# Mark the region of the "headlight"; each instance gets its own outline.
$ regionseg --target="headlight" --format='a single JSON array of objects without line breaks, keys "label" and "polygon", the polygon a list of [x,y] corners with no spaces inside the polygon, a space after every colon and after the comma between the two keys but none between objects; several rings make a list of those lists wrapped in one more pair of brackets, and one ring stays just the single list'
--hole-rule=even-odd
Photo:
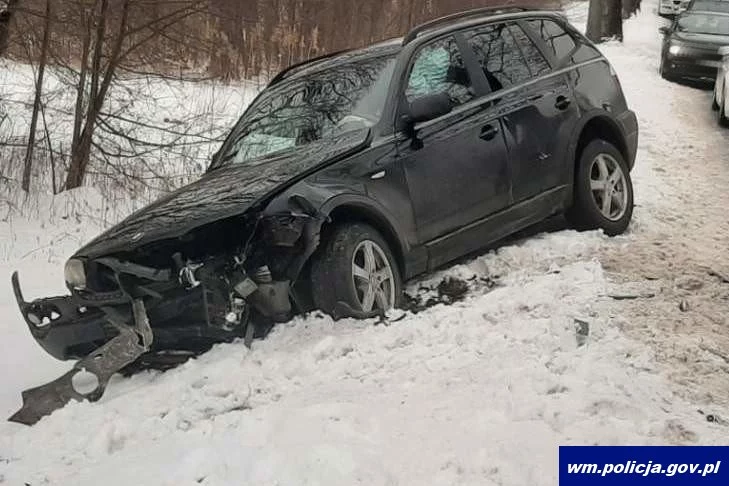
[{"label": "headlight", "polygon": [[681,51],[682,50],[681,46],[677,45],[671,45],[669,48],[669,53],[673,55],[678,55]]},{"label": "headlight", "polygon": [[83,261],[78,259],[71,259],[67,261],[64,270],[64,277],[67,284],[75,289],[84,289],[86,286],[86,275]]}]

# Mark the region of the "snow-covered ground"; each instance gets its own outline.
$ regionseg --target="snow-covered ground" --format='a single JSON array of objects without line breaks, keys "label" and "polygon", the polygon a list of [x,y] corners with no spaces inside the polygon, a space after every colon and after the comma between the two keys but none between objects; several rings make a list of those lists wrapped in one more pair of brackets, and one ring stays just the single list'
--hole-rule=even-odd
[{"label": "snow-covered ground", "polygon": [[[0,483],[146,485],[332,484],[412,485],[431,484],[556,485],[558,445],[574,444],[725,444],[729,428],[729,285],[712,273],[729,275],[729,131],[718,129],[710,109],[710,93],[665,82],[657,74],[660,43],[655,0],[644,0],[642,13],[625,24],[625,43],[601,46],[618,72],[630,104],[640,117],[641,137],[634,179],[637,206],[631,232],[618,238],[568,231],[536,235],[412,284],[412,288],[433,286],[447,274],[468,280],[472,288],[466,299],[451,306],[440,305],[385,326],[311,315],[279,327],[250,351],[241,344],[222,345],[198,359],[167,373],[150,372],[113,381],[100,403],[74,403],[31,428],[8,423],[0,424]],[[100,196],[92,190],[39,203],[38,219],[0,221],[0,276],[18,268],[30,298],[62,291],[62,263],[78,245],[108,223]],[[0,280],[1,351],[0,414],[10,415],[20,404],[19,391],[54,378],[70,367],[45,355],[26,332],[6,278]],[[578,23],[584,18],[584,5],[569,11]],[[586,339],[576,333],[577,326],[590,326]]]}]

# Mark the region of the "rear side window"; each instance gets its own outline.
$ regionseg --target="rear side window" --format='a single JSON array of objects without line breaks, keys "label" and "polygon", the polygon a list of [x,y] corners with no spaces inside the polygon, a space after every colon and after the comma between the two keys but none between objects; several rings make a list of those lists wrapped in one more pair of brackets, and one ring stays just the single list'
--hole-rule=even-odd
[{"label": "rear side window", "polygon": [[408,101],[411,102],[416,98],[427,95],[442,93],[447,93],[450,97],[452,102],[457,105],[470,101],[474,96],[470,78],[459,50],[453,37],[448,37],[425,46],[417,53],[414,59],[405,94]]},{"label": "rear side window", "polygon": [[527,20],[526,24],[538,35],[543,39],[546,45],[552,52],[559,65],[565,64],[568,58],[570,63],[578,63],[599,57],[600,53],[592,47],[578,42],[562,27],[555,21],[547,19]]},{"label": "rear side window", "polygon": [[543,55],[539,50],[519,26],[515,25],[511,25],[510,28],[512,33],[517,41],[530,69],[532,76],[538,76],[550,71],[550,67]]},{"label": "rear side window", "polygon": [[506,24],[484,26],[465,34],[468,43],[474,51],[476,58],[484,72],[492,91],[496,91],[520,84],[530,79],[532,75],[511,31]]},{"label": "rear side window", "polygon": [[527,21],[528,26],[540,35],[548,47],[554,54],[556,60],[560,61],[569,56],[575,48],[576,44],[573,38],[555,22],[547,19],[540,19]]}]

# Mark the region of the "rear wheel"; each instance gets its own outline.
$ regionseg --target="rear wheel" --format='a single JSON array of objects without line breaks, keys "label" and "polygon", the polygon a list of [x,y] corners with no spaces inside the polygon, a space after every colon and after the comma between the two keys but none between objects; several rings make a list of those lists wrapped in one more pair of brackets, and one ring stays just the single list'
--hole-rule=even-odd
[{"label": "rear wheel", "polygon": [[632,217],[633,207],[633,188],[628,167],[620,151],[608,142],[601,140],[593,140],[582,151],[576,172],[573,204],[567,216],[574,226],[581,230],[603,229],[605,233],[611,236],[623,233],[627,228]]},{"label": "rear wheel", "polygon": [[369,313],[388,310],[400,304],[402,289],[401,279],[396,261],[387,243],[377,230],[368,225],[360,223],[353,223],[335,227],[318,253],[313,260],[311,270],[312,296],[316,307],[332,315],[341,303],[358,312]]}]

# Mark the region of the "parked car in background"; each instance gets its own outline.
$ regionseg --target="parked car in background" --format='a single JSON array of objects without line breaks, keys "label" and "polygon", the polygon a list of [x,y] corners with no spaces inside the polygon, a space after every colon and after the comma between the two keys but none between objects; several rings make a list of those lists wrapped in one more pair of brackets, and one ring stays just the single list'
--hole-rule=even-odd
[{"label": "parked car in background", "polygon": [[[551,216],[565,212],[575,227],[618,235],[627,229],[634,209],[631,175],[638,143],[637,116],[628,108],[618,77],[606,58],[559,13],[511,7],[464,12],[420,25],[403,38],[331,55],[294,66],[277,75],[244,112],[201,179],[138,211],[82,248],[67,262],[65,276],[70,295],[25,302],[16,272],[11,279],[20,310],[33,336],[47,352],[59,359],[81,359],[71,371],[54,382],[22,393],[24,406],[11,420],[30,424],[71,399],[98,399],[112,374],[138,360],[206,351],[213,343],[264,334],[271,324],[317,308],[334,316],[375,317],[402,303],[403,282],[470,253]],[[84,394],[73,387],[72,377],[82,369],[99,377],[97,390]]]},{"label": "parked car in background", "polygon": [[670,80],[683,79],[711,83],[715,81],[721,60],[719,49],[724,46],[729,44],[729,14],[713,12],[693,11],[684,12],[676,17],[670,27],[662,27],[658,30],[664,35],[659,72],[663,78]]},{"label": "parked car in background", "polygon": [[686,10],[689,4],[689,0],[660,0],[659,5],[659,14],[663,16],[671,16],[676,15]]},{"label": "parked car in background", "polygon": [[720,48],[719,52],[722,56],[722,60],[718,69],[717,76],[715,81],[712,108],[717,111],[718,121],[721,126],[729,127],[729,45]]},{"label": "parked car in background", "polygon": [[729,0],[690,0],[686,10],[691,11],[717,12],[722,13],[729,13]]}]

